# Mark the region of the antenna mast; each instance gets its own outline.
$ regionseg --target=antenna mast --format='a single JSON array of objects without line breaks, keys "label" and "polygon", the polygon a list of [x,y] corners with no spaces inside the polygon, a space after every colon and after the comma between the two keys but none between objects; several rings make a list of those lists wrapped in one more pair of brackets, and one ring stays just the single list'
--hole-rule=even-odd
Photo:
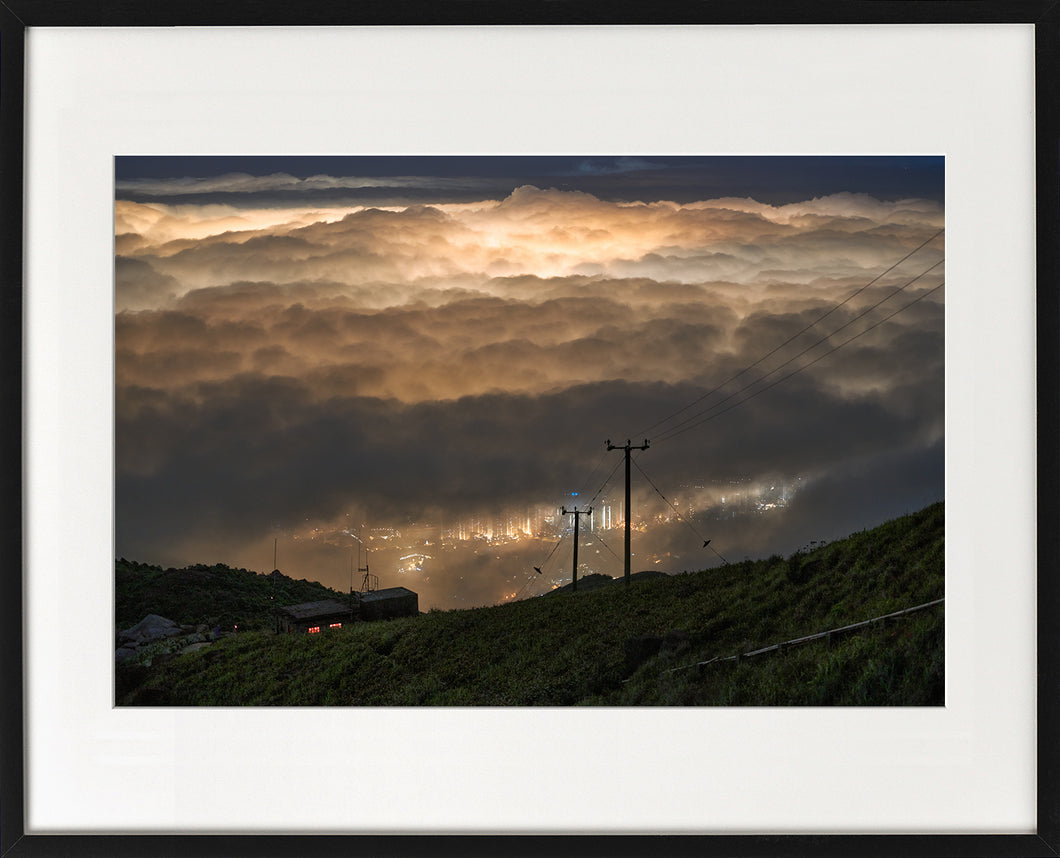
[{"label": "antenna mast", "polygon": [[365,551],[365,567],[359,567],[358,571],[365,573],[362,582],[362,592],[369,592],[375,589],[374,582],[376,578],[369,573],[368,550],[366,546]]}]

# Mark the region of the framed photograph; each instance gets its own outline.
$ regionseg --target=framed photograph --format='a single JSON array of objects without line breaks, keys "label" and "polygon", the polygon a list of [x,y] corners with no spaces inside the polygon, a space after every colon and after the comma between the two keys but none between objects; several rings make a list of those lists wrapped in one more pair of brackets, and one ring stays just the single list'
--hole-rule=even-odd
[{"label": "framed photograph", "polygon": [[5,854],[549,853],[1059,855],[1056,713],[1058,319],[1057,16],[1046,3],[729,8],[441,5],[359,9],[172,6],[91,10],[38,1],[0,9],[0,77],[8,413],[5,470],[17,514],[5,532],[23,573],[4,583],[2,850]]}]

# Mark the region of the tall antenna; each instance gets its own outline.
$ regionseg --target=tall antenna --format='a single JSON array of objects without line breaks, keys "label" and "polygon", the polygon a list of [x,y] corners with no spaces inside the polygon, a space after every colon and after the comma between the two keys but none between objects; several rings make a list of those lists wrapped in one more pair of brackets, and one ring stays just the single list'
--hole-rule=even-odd
[{"label": "tall antenna", "polygon": [[[360,552],[360,548],[363,546],[365,553],[365,567],[356,566],[357,571],[365,573],[362,581],[361,592],[367,592],[376,589],[378,579],[377,576],[372,576],[369,570],[368,555],[369,551],[368,546],[364,543],[362,538],[348,531],[346,532],[358,542],[357,557],[357,561],[359,564]],[[353,591],[353,572],[352,553],[351,556],[351,594]],[[363,535],[363,524],[362,526],[362,537]]]},{"label": "tall antenna", "polygon": [[[353,562],[353,548],[350,548],[350,616],[353,617],[353,567],[357,565],[357,564]],[[357,557],[360,557],[360,549],[358,546],[357,551]]]},{"label": "tall antenna", "polygon": [[[278,577],[277,556],[277,544],[278,538],[274,536],[274,559],[273,570],[269,576],[271,583],[271,590],[270,601],[276,602],[277,582]],[[274,622],[274,629],[278,634],[281,630],[279,615],[275,613]],[[272,610],[276,611],[276,605]]]},{"label": "tall antenna", "polygon": [[363,578],[361,592],[369,592],[375,589],[374,582],[376,578],[369,572],[368,549],[369,548],[365,547],[365,566],[357,570],[365,573]]}]

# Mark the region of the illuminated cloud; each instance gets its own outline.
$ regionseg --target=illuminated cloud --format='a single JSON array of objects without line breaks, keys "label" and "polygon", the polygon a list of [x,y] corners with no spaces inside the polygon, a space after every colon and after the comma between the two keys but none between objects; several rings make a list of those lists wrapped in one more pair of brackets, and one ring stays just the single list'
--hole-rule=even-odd
[{"label": "illuminated cloud", "polygon": [[[754,530],[742,520],[717,535],[717,545],[750,554],[790,551],[809,528],[813,538],[839,535],[941,497],[943,328],[942,266],[911,283],[943,256],[943,206],[933,198],[877,198],[864,193],[829,193],[777,204],[734,195],[678,202],[647,194],[640,201],[517,182],[494,198],[430,197],[431,204],[338,208],[134,202],[134,191],[155,194],[293,192],[358,187],[358,177],[273,173],[119,182],[116,209],[117,550],[120,555],[173,564],[221,561],[263,568],[274,529],[333,524],[352,514],[375,522],[444,521],[514,506],[560,502],[590,471],[608,437],[657,437],[643,461],[666,487],[783,475],[804,478],[799,502]],[[307,538],[289,549],[304,575],[337,586],[342,546]],[[573,160],[565,172],[612,179],[668,173],[655,159]],[[487,186],[495,178],[409,175],[362,179],[404,189]],[[485,570],[472,588],[472,565],[461,567],[467,593],[480,602],[500,598],[494,562],[474,561]],[[757,361],[833,308],[825,320],[768,359]],[[420,591],[454,587],[455,566]],[[918,297],[922,299],[877,328],[869,326]],[[787,366],[783,362],[831,332],[836,333]],[[836,356],[808,363],[853,336]],[[910,260],[864,287],[913,250]],[[698,401],[734,375],[722,393]]]}]

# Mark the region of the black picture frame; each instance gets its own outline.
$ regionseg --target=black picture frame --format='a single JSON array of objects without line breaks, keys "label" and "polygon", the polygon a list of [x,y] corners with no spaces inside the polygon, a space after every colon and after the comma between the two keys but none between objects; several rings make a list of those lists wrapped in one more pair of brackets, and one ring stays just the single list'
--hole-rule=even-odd
[{"label": "black picture frame", "polygon": [[[0,587],[0,856],[249,855],[562,855],[903,856],[1060,856],[1060,747],[1058,740],[1060,625],[1056,616],[1060,603],[1060,460],[1060,241],[1060,4],[1053,0],[942,0],[935,2],[856,0],[808,3],[770,2],[658,2],[650,5],[618,0],[607,4],[573,0],[498,3],[479,0],[373,2],[355,5],[325,0],[305,0],[297,4],[272,0],[176,0],[152,4],[123,0],[95,4],[68,0],[8,0],[0,3],[0,327],[3,456],[0,464],[5,503],[0,532],[7,567]],[[309,25],[738,24],[828,24],[1033,23],[1036,61],[1037,303],[1038,674],[1037,725],[1037,832],[1025,835],[601,835],[425,836],[333,835],[36,835],[25,832],[25,746],[23,616],[23,433],[22,229],[26,30],[31,27]]]}]

